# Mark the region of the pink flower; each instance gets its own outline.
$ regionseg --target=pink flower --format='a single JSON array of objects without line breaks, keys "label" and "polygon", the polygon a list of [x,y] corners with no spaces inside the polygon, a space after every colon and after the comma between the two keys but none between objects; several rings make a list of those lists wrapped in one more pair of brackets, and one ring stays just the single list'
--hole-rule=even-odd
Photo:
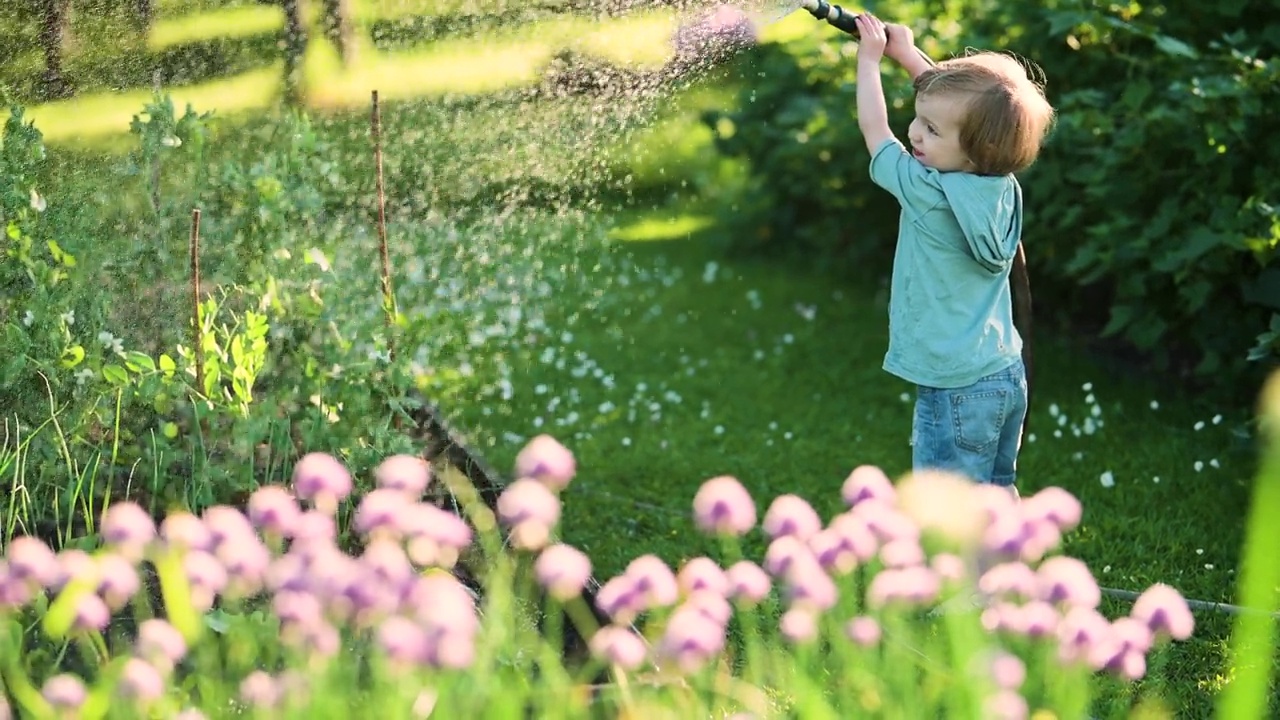
[{"label": "pink flower", "polygon": [[998,691],[988,698],[985,704],[985,717],[991,720],[1025,720],[1028,716],[1029,709],[1026,701],[1017,691],[1006,689]]},{"label": "pink flower", "polygon": [[962,558],[952,553],[936,553],[929,561],[930,566],[944,581],[954,583],[963,580],[967,574],[967,566]]},{"label": "pink flower", "polygon": [[243,598],[258,592],[264,583],[272,558],[271,553],[256,535],[246,534],[233,537],[219,544],[214,554],[227,572],[228,580],[224,593],[229,597]]},{"label": "pink flower", "polygon": [[918,540],[920,536],[920,528],[905,514],[899,509],[880,499],[870,498],[860,503],[849,512],[855,517],[863,521],[879,542],[883,543],[898,539]]},{"label": "pink flower", "polygon": [[472,544],[473,535],[470,526],[458,515],[441,509],[428,503],[418,503],[411,506],[401,517],[403,524],[400,530],[410,537],[428,537],[443,546],[461,550]]},{"label": "pink flower", "polygon": [[809,609],[794,607],[785,612],[780,619],[780,632],[784,639],[793,644],[801,644],[810,642],[816,638],[818,630],[815,612]]},{"label": "pink flower", "polygon": [[548,594],[563,602],[579,595],[590,577],[591,563],[587,556],[578,549],[566,544],[556,544],[547,548],[540,553],[535,565],[535,574],[539,584],[547,590]]},{"label": "pink flower", "polygon": [[294,467],[292,480],[295,492],[300,499],[314,501],[318,510],[331,515],[336,509],[337,502],[346,498],[352,490],[352,480],[349,472],[335,457],[324,453],[314,452],[304,455]]},{"label": "pink flower", "polygon": [[549,528],[554,526],[559,522],[561,511],[560,501],[546,485],[528,478],[521,478],[508,485],[500,494],[497,504],[499,519],[510,528],[525,522],[531,521]]},{"label": "pink flower", "polygon": [[870,465],[862,465],[855,468],[844,482],[841,491],[843,500],[849,507],[853,507],[868,499],[876,499],[891,505],[896,502],[896,491],[890,479],[880,468]]},{"label": "pink flower", "polygon": [[724,570],[712,559],[701,555],[690,560],[683,565],[677,576],[677,582],[680,589],[686,594],[690,594],[698,590],[707,590],[723,596],[728,590],[729,582]]},{"label": "pink flower", "polygon": [[695,609],[709,620],[721,626],[727,626],[733,611],[727,599],[721,594],[705,589],[699,589],[690,593],[682,606]]},{"label": "pink flower", "polygon": [[1079,501],[1069,492],[1059,487],[1053,486],[1042,489],[1021,503],[1022,511],[1025,516],[1034,520],[1052,522],[1061,533],[1068,532],[1078,526],[1082,516],[1082,507]]},{"label": "pink flower", "polygon": [[416,499],[421,496],[429,485],[431,480],[430,465],[422,458],[410,455],[400,454],[385,458],[374,471],[375,481],[380,488],[402,492]]},{"label": "pink flower", "polygon": [[33,587],[43,588],[52,586],[57,583],[59,574],[57,557],[45,543],[34,537],[24,535],[13,538],[5,549],[8,563],[8,574],[11,581],[26,583]]},{"label": "pink flower", "polygon": [[740,560],[733,565],[725,572],[728,583],[727,596],[733,599],[741,605],[754,606],[763,600],[768,594],[771,588],[771,582],[769,577],[763,569],[749,560]]},{"label": "pink flower", "polygon": [[402,492],[395,490],[380,488],[370,492],[363,497],[355,513],[352,527],[358,534],[368,537],[374,534],[396,536],[403,525],[402,517],[409,506]]},{"label": "pink flower", "polygon": [[834,607],[838,599],[838,590],[834,581],[811,556],[799,556],[788,568],[784,577],[787,597],[792,604],[813,610],[827,610]]},{"label": "pink flower", "polygon": [[644,662],[647,652],[644,642],[635,632],[627,628],[614,625],[608,625],[601,628],[594,634],[589,642],[589,649],[596,658],[626,670],[634,670]]},{"label": "pink flower", "polygon": [[550,489],[557,492],[564,489],[576,474],[576,460],[570,451],[549,435],[543,434],[535,437],[518,453],[515,463],[515,473],[517,478],[529,478],[544,484]]},{"label": "pink flower", "polygon": [[310,544],[330,544],[336,537],[336,523],[332,516],[316,510],[302,512],[295,524],[292,531],[293,548],[304,547]]},{"label": "pink flower", "polygon": [[1026,677],[1026,668],[1022,661],[1016,656],[1004,651],[997,651],[990,661],[990,671],[996,685],[1001,689],[1016,690],[1021,687]]},{"label": "pink flower", "polygon": [[749,493],[736,478],[729,476],[718,476],[705,481],[695,495],[693,502],[694,519],[697,526],[706,533],[733,536],[742,536],[754,527],[756,522],[756,507]]},{"label": "pink flower", "polygon": [[469,590],[451,575],[440,572],[432,572],[418,578],[410,590],[409,603],[414,608],[417,619],[430,634],[447,632],[456,633],[469,637],[473,636],[479,628],[479,620],[476,613],[476,602]]},{"label": "pink flower", "polygon": [[143,549],[157,536],[156,528],[152,517],[136,503],[129,501],[112,503],[103,516],[100,531],[103,542],[124,552],[133,560],[140,559]]},{"label": "pink flower", "polygon": [[822,521],[807,501],[794,494],[785,494],[775,498],[766,512],[763,521],[763,531],[772,539],[790,535],[802,541],[806,541],[822,529]]},{"label": "pink flower", "polygon": [[644,599],[647,609],[670,606],[678,600],[679,590],[675,576],[667,565],[654,554],[645,554],[631,561],[625,571],[626,575],[634,579],[636,589]]},{"label": "pink flower", "polygon": [[1101,599],[1101,592],[1096,580],[1085,564],[1078,559],[1066,556],[1055,556],[1043,561],[1036,573],[1036,591],[1035,596],[1049,603],[1091,608],[1097,607]]},{"label": "pink flower", "polygon": [[206,525],[196,516],[186,511],[176,511],[167,515],[161,523],[160,528],[161,537],[169,547],[182,550],[208,550],[212,548],[212,535]]},{"label": "pink flower", "polygon": [[247,536],[256,537],[256,533],[248,518],[240,511],[233,507],[225,505],[218,505],[207,508],[202,515],[204,524],[210,531],[212,544],[215,549],[222,543],[232,540],[238,540]]},{"label": "pink flower", "polygon": [[96,560],[83,550],[75,549],[65,549],[58,554],[55,566],[50,571],[54,579],[48,588],[54,590],[60,590],[73,579],[89,583],[96,583],[101,579],[100,570]]},{"label": "pink flower", "polygon": [[1086,661],[1091,657],[1102,655],[1110,656],[1107,652],[1108,644],[1114,642],[1109,622],[1095,609],[1077,606],[1069,609],[1058,624],[1057,633],[1060,660],[1067,663]]},{"label": "pink flower", "polygon": [[858,563],[864,563],[876,556],[879,544],[876,534],[872,532],[864,518],[852,511],[846,511],[835,516],[829,524],[828,530],[837,533],[842,541],[841,546],[851,551]]},{"label": "pink flower", "polygon": [[1058,610],[1051,604],[1043,601],[1033,600],[1023,605],[1020,609],[1017,626],[1014,630],[1032,639],[1048,637],[1056,632],[1060,618]]},{"label": "pink flower", "polygon": [[121,693],[126,697],[133,699],[141,704],[148,704],[160,698],[165,693],[165,682],[160,673],[157,669],[143,660],[136,658],[130,658],[125,664],[123,669],[119,687]]},{"label": "pink flower", "polygon": [[550,539],[551,526],[537,521],[530,520],[516,524],[511,530],[508,537],[511,546],[520,550],[536,552],[546,547]]},{"label": "pink flower", "polygon": [[869,604],[876,608],[891,604],[900,604],[922,606],[937,599],[941,584],[937,574],[923,565],[899,569],[885,569],[876,574],[867,590],[867,599]]},{"label": "pink flower", "polygon": [[385,618],[379,626],[377,632],[378,641],[383,651],[394,662],[402,665],[425,664],[427,657],[427,632],[418,624],[407,618],[398,615]]},{"label": "pink flower", "polygon": [[76,605],[72,629],[76,632],[102,632],[110,622],[110,611],[106,604],[100,596],[90,593],[85,593],[78,598]]},{"label": "pink flower", "polygon": [[829,527],[818,532],[809,539],[809,547],[823,569],[834,575],[845,575],[857,567],[859,560],[846,538],[837,529]]},{"label": "pink flower", "polygon": [[140,580],[134,566],[122,556],[117,554],[107,554],[98,557],[99,580],[97,591],[103,598],[110,609],[117,611],[123,608],[129,600],[140,589]]},{"label": "pink flower", "polygon": [[1015,597],[1021,599],[1031,599],[1037,597],[1040,584],[1036,571],[1022,562],[1006,562],[995,565],[982,574],[978,581],[978,589],[987,595],[1005,598]]},{"label": "pink flower", "polygon": [[902,568],[920,565],[924,564],[926,560],[924,552],[917,540],[908,538],[898,538],[885,543],[880,550],[880,557],[886,567],[895,568]]},{"label": "pink flower", "polygon": [[870,616],[859,616],[851,619],[846,625],[845,630],[847,636],[856,644],[863,647],[871,647],[878,643],[881,637],[881,628],[876,619]]},{"label": "pink flower", "polygon": [[626,624],[631,622],[644,608],[643,596],[637,587],[635,579],[624,573],[605,582],[596,594],[595,599],[597,608],[615,622]]},{"label": "pink flower", "polygon": [[1146,624],[1154,635],[1164,637],[1170,637],[1176,640],[1186,640],[1193,634],[1195,622],[1187,603],[1180,593],[1169,585],[1158,583],[1151,586],[1140,595],[1132,607],[1130,616]]},{"label": "pink flower", "polygon": [[248,705],[255,708],[266,709],[275,707],[281,699],[282,693],[275,680],[267,673],[261,670],[255,670],[246,677],[241,683],[239,689],[240,698]]},{"label": "pink flower", "polygon": [[659,642],[658,651],[660,656],[669,660],[686,673],[694,672],[719,655],[723,649],[725,640],[725,629],[708,619],[694,607],[680,607],[675,610],[670,617]]},{"label": "pink flower", "polygon": [[143,621],[139,627],[136,651],[140,657],[167,672],[186,655],[187,649],[184,638],[171,624],[161,619],[148,619]]},{"label": "pink flower", "polygon": [[772,541],[766,550],[762,565],[765,571],[776,578],[784,575],[797,557],[812,557],[813,555],[808,545],[794,535],[783,535]]},{"label": "pink flower", "polygon": [[83,682],[79,677],[69,674],[59,674],[48,679],[42,687],[41,693],[45,700],[56,709],[62,711],[73,711],[82,706],[87,698],[87,691]]},{"label": "pink flower", "polygon": [[290,536],[301,514],[301,510],[292,494],[281,486],[269,485],[260,488],[251,495],[248,504],[248,518],[253,525],[267,533],[283,537]]},{"label": "pink flower", "polygon": [[439,668],[456,669],[465,669],[473,663],[475,654],[475,647],[474,638],[470,635],[450,630],[442,630],[428,634],[427,659],[430,666]]}]

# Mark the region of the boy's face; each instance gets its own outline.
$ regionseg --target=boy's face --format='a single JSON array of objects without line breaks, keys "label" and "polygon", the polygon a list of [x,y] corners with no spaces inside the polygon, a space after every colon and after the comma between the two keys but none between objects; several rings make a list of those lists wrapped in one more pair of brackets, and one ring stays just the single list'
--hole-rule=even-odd
[{"label": "boy's face", "polygon": [[935,94],[918,95],[916,99],[916,116],[909,128],[908,135],[914,155],[920,162],[941,172],[966,171],[975,168],[960,146],[960,131],[965,109],[962,99],[954,95]]}]

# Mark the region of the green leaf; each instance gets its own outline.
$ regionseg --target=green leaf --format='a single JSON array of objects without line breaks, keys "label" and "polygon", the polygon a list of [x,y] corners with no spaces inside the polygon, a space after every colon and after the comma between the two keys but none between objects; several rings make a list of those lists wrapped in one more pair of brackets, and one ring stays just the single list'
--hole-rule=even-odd
[{"label": "green leaf", "polygon": [[130,370],[139,373],[144,371],[149,372],[153,372],[157,369],[155,363],[147,354],[136,351],[127,351],[124,353],[126,366]]},{"label": "green leaf", "polygon": [[77,366],[84,360],[85,352],[82,346],[77,344],[68,347],[64,350],[60,359],[60,365],[65,369],[71,369]]},{"label": "green leaf", "polygon": [[124,385],[128,383],[128,374],[125,368],[115,364],[110,364],[103,367],[102,374],[107,381],[115,385]]},{"label": "green leaf", "polygon": [[176,362],[167,354],[161,354],[159,357],[159,369],[167,376],[171,376],[176,370]]},{"label": "green leaf", "polygon": [[1195,49],[1183,41],[1163,34],[1156,34],[1154,37],[1155,44],[1158,49],[1167,54],[1192,59],[1196,59],[1200,56]]},{"label": "green leaf", "polygon": [[1131,323],[1136,313],[1135,306],[1131,305],[1113,305],[1110,320],[1101,332],[1101,337],[1110,337],[1121,331]]}]

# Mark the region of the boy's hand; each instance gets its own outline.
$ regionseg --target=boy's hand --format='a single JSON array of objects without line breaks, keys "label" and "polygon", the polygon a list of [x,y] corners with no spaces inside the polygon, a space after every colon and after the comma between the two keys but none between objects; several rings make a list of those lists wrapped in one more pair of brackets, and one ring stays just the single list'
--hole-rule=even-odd
[{"label": "boy's hand", "polygon": [[915,54],[914,45],[914,36],[912,31],[909,27],[899,24],[887,24],[886,28],[887,42],[884,53],[887,57],[901,64]]},{"label": "boy's hand", "polygon": [[884,55],[888,41],[885,24],[873,15],[865,13],[855,17],[855,21],[860,37],[858,48],[858,58],[878,63]]}]

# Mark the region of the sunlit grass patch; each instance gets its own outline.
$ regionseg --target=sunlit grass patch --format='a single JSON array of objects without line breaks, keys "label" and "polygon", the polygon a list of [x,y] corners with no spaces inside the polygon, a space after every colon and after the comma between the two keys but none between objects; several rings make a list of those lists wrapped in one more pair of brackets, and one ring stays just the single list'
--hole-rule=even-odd
[{"label": "sunlit grass patch", "polygon": [[669,217],[660,216],[636,220],[630,224],[620,225],[609,231],[609,239],[626,242],[638,242],[688,239],[689,236],[711,226],[715,219],[706,215],[689,214]]},{"label": "sunlit grass patch", "polygon": [[222,39],[239,39],[269,33],[279,32],[284,26],[284,13],[278,5],[255,4],[224,9],[211,12],[173,17],[162,17],[157,20],[147,38],[147,48],[153,51],[163,50],[178,45]]},{"label": "sunlit grass patch", "polygon": [[[132,119],[153,97],[150,88],[124,92],[108,92],[82,95],[74,98],[32,106],[25,112],[50,143],[68,142],[80,144],[127,133]],[[233,113],[267,106],[277,96],[281,69],[278,63],[269,67],[248,72],[229,78],[191,86],[167,88],[179,110],[189,103],[199,112],[215,109],[220,113]],[[0,119],[7,118],[7,110],[0,113]]]}]

